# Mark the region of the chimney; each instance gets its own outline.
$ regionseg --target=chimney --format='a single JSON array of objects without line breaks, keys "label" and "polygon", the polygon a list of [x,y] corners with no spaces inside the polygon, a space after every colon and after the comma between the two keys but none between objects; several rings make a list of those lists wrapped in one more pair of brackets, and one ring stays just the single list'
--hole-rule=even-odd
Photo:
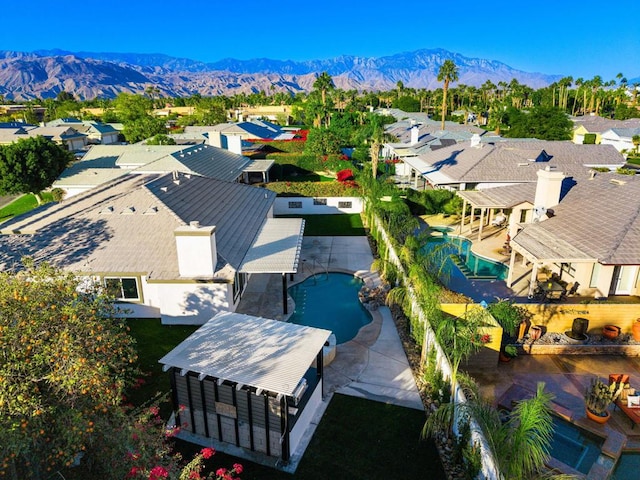
[{"label": "chimney", "polygon": [[235,153],[239,155],[242,155],[242,151],[241,138],[239,135],[231,135],[227,136],[227,147],[229,151]]},{"label": "chimney", "polygon": [[222,144],[221,133],[218,131],[210,131],[212,132],[208,132],[208,144],[215,147],[222,148]]},{"label": "chimney", "polygon": [[202,277],[209,278],[213,277],[216,269],[217,257],[217,252],[215,234],[215,226],[200,226],[198,221],[193,221],[187,226],[180,226],[174,230],[174,235],[176,242],[179,273],[181,277],[190,278],[198,278]]},{"label": "chimney", "polygon": [[480,147],[481,143],[481,138],[479,134],[473,134],[471,138],[470,146],[476,148]]},{"label": "chimney", "polygon": [[411,137],[410,144],[415,146],[418,142],[419,136],[419,128],[417,125],[412,127],[410,133],[411,133]]},{"label": "chimney", "polygon": [[562,182],[565,177],[562,172],[552,171],[548,167],[544,170],[538,170],[537,173],[538,178],[536,188],[534,204],[536,208],[542,207],[544,210],[552,208],[559,204],[562,186]]}]

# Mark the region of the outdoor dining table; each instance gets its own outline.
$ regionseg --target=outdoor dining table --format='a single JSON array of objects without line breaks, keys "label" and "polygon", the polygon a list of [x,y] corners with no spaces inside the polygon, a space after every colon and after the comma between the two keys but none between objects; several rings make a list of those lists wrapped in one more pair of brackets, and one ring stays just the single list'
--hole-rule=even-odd
[{"label": "outdoor dining table", "polygon": [[550,301],[555,300],[559,300],[565,290],[564,286],[557,282],[552,280],[545,281],[539,281],[537,285],[542,294],[543,298]]}]

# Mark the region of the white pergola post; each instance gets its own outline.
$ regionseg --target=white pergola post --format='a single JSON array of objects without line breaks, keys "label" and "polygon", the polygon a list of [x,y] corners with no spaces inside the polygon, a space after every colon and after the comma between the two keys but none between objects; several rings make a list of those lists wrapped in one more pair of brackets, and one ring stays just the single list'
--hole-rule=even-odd
[{"label": "white pergola post", "polygon": [[478,241],[479,243],[482,239],[482,233],[484,224],[484,220],[485,208],[481,208],[480,218],[479,222]]},{"label": "white pergola post", "polygon": [[462,216],[461,221],[460,232],[462,232],[465,224],[466,214],[467,200],[465,199],[463,199],[463,203]]},{"label": "white pergola post", "polygon": [[515,249],[512,249],[510,257],[509,268],[508,275],[506,280],[506,284],[508,288],[511,288],[513,283],[513,278],[515,263],[516,252]]}]

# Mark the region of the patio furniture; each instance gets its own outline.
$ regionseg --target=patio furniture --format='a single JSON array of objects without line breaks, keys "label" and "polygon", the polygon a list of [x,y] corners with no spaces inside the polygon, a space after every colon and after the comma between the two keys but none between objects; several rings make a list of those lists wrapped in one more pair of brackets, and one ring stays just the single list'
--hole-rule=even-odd
[{"label": "patio furniture", "polygon": [[563,285],[556,281],[552,280],[545,281],[541,281],[537,282],[537,289],[539,290],[543,300],[546,301],[551,301],[560,300],[563,296],[566,291]]},{"label": "patio furniture", "polygon": [[491,225],[499,227],[503,225],[506,221],[506,217],[504,215],[500,214],[501,215],[496,216],[491,223]]},{"label": "patio furniture", "polygon": [[[614,409],[619,409],[628,417],[631,422],[631,428],[634,429],[635,425],[640,424],[640,406],[630,406],[628,402],[628,398],[622,398],[622,396],[614,401]],[[609,374],[609,383],[618,383],[629,384],[629,375],[623,374]]]}]

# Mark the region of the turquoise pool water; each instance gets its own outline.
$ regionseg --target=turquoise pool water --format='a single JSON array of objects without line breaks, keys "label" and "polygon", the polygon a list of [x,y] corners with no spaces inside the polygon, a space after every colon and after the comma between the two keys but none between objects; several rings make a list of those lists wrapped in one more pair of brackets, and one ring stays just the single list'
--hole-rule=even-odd
[{"label": "turquoise pool water", "polygon": [[612,480],[637,480],[640,474],[640,452],[623,452],[615,469]]},{"label": "turquoise pool water", "polygon": [[[450,236],[443,230],[443,236],[430,238],[425,245],[425,249],[433,253],[436,257],[439,264],[444,264],[444,270],[449,276],[458,271],[466,277],[483,277],[489,279],[505,280],[508,272],[508,267],[501,263],[482,258],[474,254],[471,250],[472,242],[462,237]],[[454,264],[450,257],[452,254],[457,255],[463,262],[466,268],[464,272]]]},{"label": "turquoise pool water", "polygon": [[296,308],[289,321],[293,323],[331,330],[336,336],[337,344],[346,342],[355,337],[361,327],[370,323],[372,319],[371,315],[362,305],[358,298],[358,293],[363,285],[363,281],[349,274],[330,272],[309,277],[304,281],[289,288],[288,292],[295,302]]},{"label": "turquoise pool water", "polygon": [[601,448],[604,442],[602,438],[592,435],[576,426],[558,417],[554,416],[553,420],[554,424],[554,433],[551,445],[551,456],[582,473],[587,474],[593,464],[597,459],[600,454]]}]

